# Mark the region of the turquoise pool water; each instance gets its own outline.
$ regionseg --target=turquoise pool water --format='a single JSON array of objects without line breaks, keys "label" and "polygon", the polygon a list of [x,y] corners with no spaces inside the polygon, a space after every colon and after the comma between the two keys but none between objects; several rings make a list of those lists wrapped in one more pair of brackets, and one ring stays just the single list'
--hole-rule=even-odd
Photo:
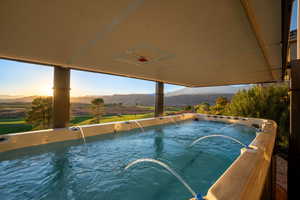
[{"label": "turquoise pool water", "polygon": [[151,158],[160,160],[167,164],[183,177],[190,186],[198,193],[206,194],[209,188],[240,154],[241,145],[222,138],[209,138],[196,144],[191,148],[187,147],[198,137],[213,134],[222,134],[234,137],[248,145],[255,137],[255,129],[240,125],[231,126],[225,129],[221,129],[229,124],[210,121],[186,121],[176,125],[172,124],[146,128],[144,133],[137,129],[132,131],[110,134],[87,138],[86,146],[79,140],[28,148],[0,154],[0,200],[50,199],[61,200],[65,199],[76,200],[177,200],[186,200],[191,198],[191,194],[178,180],[162,167],[151,163],[142,163],[124,171],[124,167],[130,162],[140,158]]}]

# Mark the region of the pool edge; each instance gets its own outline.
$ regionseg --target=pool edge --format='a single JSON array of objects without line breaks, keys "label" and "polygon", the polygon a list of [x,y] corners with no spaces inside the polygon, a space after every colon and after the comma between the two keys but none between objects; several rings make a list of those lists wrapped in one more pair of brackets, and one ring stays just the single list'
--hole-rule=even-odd
[{"label": "pool edge", "polygon": [[51,129],[32,131],[0,135],[0,139],[2,139],[0,142],[0,153],[33,146],[37,146],[45,144],[60,142],[71,140],[78,140],[82,138],[81,130],[83,130],[85,138],[104,134],[113,134],[140,128],[139,125],[143,127],[157,126],[158,125],[175,123],[181,121],[189,120],[190,119],[195,118],[196,115],[192,113],[186,113],[184,114],[168,116],[153,118],[148,118],[136,120],[121,121],[98,124],[89,125],[77,126],[65,128]]},{"label": "pool edge", "polygon": [[270,120],[253,118],[248,118],[247,120],[243,120],[241,123],[246,125],[259,124],[261,129],[256,135],[256,136],[249,146],[249,149],[242,149],[240,155],[209,189],[204,199],[211,200],[222,200],[226,199],[237,200],[255,200],[261,198],[266,181],[268,172],[270,166],[272,155],[276,137],[277,125],[274,121]]},{"label": "pool edge", "polygon": [[[240,199],[251,200],[260,198],[262,194],[267,175],[271,160],[276,135],[277,125],[274,121],[263,119],[228,116],[200,114],[194,113],[185,113],[185,114],[135,120],[123,121],[91,125],[80,126],[84,131],[85,137],[89,137],[104,134],[113,134],[140,128],[139,123],[144,127],[148,127],[165,124],[175,123],[178,121],[182,121],[196,118],[202,120],[215,121],[231,123],[236,123],[254,127],[259,129],[256,136],[249,146],[252,149],[243,149],[240,155],[209,189],[205,198],[206,200]],[[70,127],[68,128],[43,130],[17,133],[1,135],[0,138],[4,138],[0,143],[0,152],[4,152],[28,147],[70,140],[77,140],[82,138],[80,131],[77,127]]]}]

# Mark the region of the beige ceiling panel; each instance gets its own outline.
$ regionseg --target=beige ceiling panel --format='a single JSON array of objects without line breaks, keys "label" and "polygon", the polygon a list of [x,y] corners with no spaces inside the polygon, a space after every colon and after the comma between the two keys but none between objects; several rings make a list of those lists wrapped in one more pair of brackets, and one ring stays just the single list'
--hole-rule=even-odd
[{"label": "beige ceiling panel", "polygon": [[[281,72],[276,69],[280,66],[280,34],[281,22],[276,15],[280,15],[280,2],[268,0],[262,2],[257,0],[250,1],[252,13],[255,18],[258,29],[254,28],[244,2],[239,0],[206,1],[192,0],[183,1],[179,0],[122,0],[118,1],[104,0],[83,1],[79,0],[51,1],[29,0],[24,1],[14,0],[1,0],[0,5],[0,57],[52,65],[59,65],[72,68],[107,73],[151,80],[156,80],[176,84],[190,86],[204,86],[252,83],[273,81],[279,79]],[[265,8],[269,12],[263,12]],[[263,45],[259,42],[263,41]]]}]

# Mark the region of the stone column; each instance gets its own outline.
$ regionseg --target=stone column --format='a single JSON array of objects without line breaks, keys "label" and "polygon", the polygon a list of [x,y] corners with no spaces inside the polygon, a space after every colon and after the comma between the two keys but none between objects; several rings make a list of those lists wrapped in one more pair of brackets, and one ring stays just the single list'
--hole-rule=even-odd
[{"label": "stone column", "polygon": [[54,85],[53,90],[54,88],[53,97],[53,128],[62,128],[67,127],[69,122],[70,116],[70,69],[57,66],[55,66],[54,69]]},{"label": "stone column", "polygon": [[158,117],[163,116],[164,108],[164,83],[160,82],[156,82],[156,86],[155,103],[155,117]]}]

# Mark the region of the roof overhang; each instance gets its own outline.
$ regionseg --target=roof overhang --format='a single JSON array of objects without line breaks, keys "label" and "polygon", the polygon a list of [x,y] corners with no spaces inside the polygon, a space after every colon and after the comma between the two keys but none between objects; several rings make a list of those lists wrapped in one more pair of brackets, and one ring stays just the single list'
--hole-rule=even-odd
[{"label": "roof overhang", "polygon": [[224,1],[174,0],[122,0],[117,2],[109,0],[93,1],[71,0],[54,0],[50,1],[30,0],[23,1],[15,0],[1,0],[0,5],[0,57],[3,58],[64,67],[144,79],[194,87],[265,82],[271,82],[281,80],[282,66],[282,2],[278,0],[228,0]]}]

